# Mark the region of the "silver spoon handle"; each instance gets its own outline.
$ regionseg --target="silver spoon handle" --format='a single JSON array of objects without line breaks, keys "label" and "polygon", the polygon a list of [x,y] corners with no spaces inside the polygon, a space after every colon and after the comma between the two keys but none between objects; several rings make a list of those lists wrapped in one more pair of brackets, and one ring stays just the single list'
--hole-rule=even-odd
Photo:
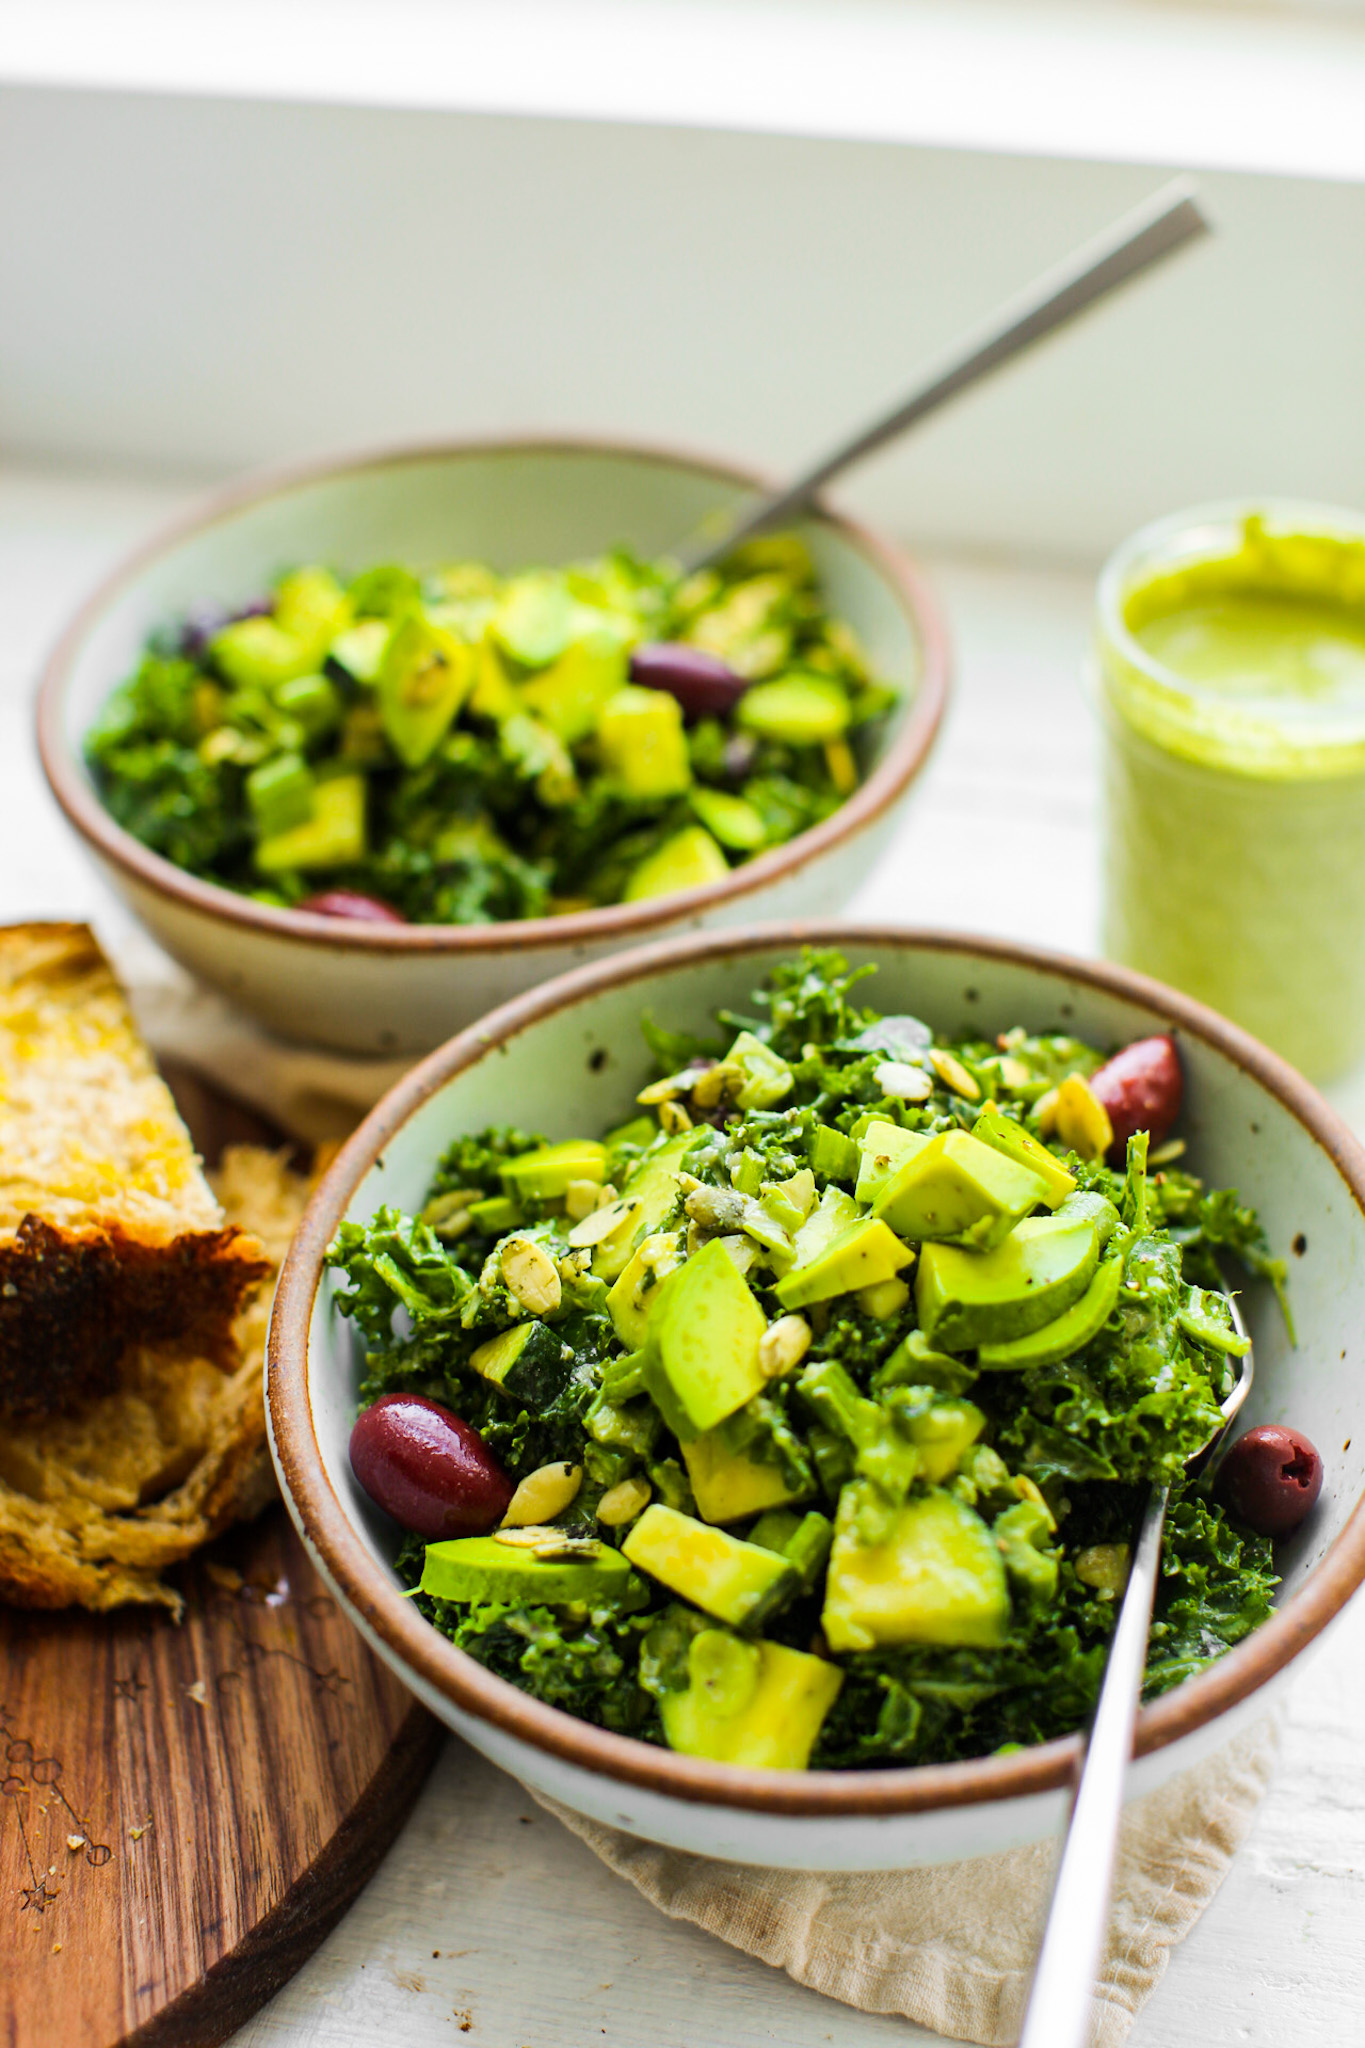
[{"label": "silver spoon handle", "polygon": [[1145,1663],[1169,1488],[1157,1487],[1149,1497],[1107,1663],[1105,1678],[1089,1737],[1018,2048],[1086,2048],[1091,2038],[1093,1990],[1109,1922],[1113,1871],[1121,1811]]},{"label": "silver spoon handle", "polygon": [[684,567],[691,572],[721,558],[741,541],[798,514],[824,484],[1071,320],[1090,306],[1211,228],[1187,179],[1170,183],[1067,258],[997,312],[982,328],[933,366],[909,397],[817,462],[800,477],[738,517],[722,536],[679,551]]}]

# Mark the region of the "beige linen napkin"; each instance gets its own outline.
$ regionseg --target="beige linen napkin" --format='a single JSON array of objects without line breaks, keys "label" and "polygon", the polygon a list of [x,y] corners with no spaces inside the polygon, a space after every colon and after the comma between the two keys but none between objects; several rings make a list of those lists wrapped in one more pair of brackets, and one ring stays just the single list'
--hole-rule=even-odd
[{"label": "beige linen napkin", "polygon": [[[953,2038],[992,2046],[1016,2041],[1049,1890],[1056,1845],[1048,1841],[1002,1855],[908,1871],[849,1875],[792,1872],[729,1864],[664,1849],[591,1822],[548,1800],[539,1802],[665,1914],[690,1922],[823,1994],[866,2011],[899,2015]],[[1269,1781],[1278,1731],[1269,1720],[1126,1811],[1111,1934],[1097,1991],[1095,2048],[1117,2048],[1166,1967],[1170,1949],[1190,1931],[1222,1881]],[[315,1142],[343,1136],[411,1063],[318,1052],[277,1040],[217,995],[195,983],[138,932],[125,929],[110,947],[148,1041],[158,1054],[179,1059],[302,1138]]]},{"label": "beige linen napkin", "polygon": [[[1057,1848],[1051,1840],[996,1856],[899,1872],[823,1874],[735,1865],[659,1847],[590,1821],[535,1793],[537,1800],[655,1906],[786,1972],[799,1983],[864,2011],[899,2015],[953,2039],[1004,2048],[1018,2037]],[[1128,1807],[1124,1816],[1110,1935],[1095,1996],[1094,2048],[1118,2048],[1166,1968],[1170,1950],[1189,1933],[1221,1884],[1268,1785],[1278,1744],[1278,1724],[1269,1719],[1244,1732],[1219,1753]]]}]

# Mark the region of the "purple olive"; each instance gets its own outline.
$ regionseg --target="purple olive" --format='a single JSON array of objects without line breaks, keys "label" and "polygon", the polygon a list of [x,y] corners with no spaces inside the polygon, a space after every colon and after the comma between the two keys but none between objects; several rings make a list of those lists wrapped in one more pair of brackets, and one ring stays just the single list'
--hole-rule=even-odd
[{"label": "purple olive", "polygon": [[647,643],[634,649],[630,661],[630,680],[639,685],[670,693],[678,702],[688,720],[710,716],[726,717],[747,688],[747,682],[717,657],[703,650],[680,643]]},{"label": "purple olive", "polygon": [[1318,1498],[1323,1478],[1322,1458],[1311,1442],[1297,1430],[1281,1425],[1261,1425],[1248,1431],[1230,1447],[1217,1477],[1217,1493],[1236,1517],[1259,1535],[1270,1537],[1288,1534],[1302,1523]]},{"label": "purple olive", "polygon": [[360,922],[403,925],[409,922],[396,909],[382,900],[364,893],[345,889],[337,889],[314,894],[299,904],[298,909],[317,915]]},{"label": "purple olive", "polygon": [[354,1424],[349,1447],[352,1470],[367,1495],[402,1527],[428,1540],[485,1534],[502,1519],[515,1487],[476,1430],[438,1402],[412,1393],[391,1393],[380,1397]]}]

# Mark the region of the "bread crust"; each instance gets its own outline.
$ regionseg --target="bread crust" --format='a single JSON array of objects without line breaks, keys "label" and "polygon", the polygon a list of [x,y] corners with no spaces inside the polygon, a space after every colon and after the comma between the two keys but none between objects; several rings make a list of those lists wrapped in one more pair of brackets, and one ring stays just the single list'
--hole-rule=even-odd
[{"label": "bread crust", "polygon": [[123,992],[88,926],[73,923],[0,926],[0,1414],[12,1421],[55,1415],[114,1389],[130,1343],[180,1344],[231,1366],[231,1327],[248,1290],[270,1270],[258,1241],[226,1222],[168,1090],[139,1035]]}]

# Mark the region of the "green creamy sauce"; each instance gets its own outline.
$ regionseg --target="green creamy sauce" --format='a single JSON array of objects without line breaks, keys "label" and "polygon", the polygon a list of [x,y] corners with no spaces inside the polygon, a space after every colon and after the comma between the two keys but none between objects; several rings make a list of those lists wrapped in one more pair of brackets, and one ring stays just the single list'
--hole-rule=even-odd
[{"label": "green creamy sauce", "polygon": [[1109,718],[1106,946],[1112,955],[1185,989],[1240,1022],[1316,1077],[1342,1072],[1365,1052],[1365,542],[1347,536],[1271,531],[1261,518],[1248,518],[1233,549],[1134,572],[1121,596],[1122,631],[1101,624],[1101,672]]}]

